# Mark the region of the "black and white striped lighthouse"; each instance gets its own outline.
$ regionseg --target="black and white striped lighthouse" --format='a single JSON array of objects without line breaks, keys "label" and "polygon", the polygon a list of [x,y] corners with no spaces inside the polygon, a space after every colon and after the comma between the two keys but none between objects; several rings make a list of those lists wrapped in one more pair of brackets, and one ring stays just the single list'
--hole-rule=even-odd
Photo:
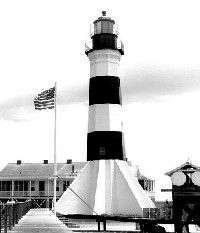
[{"label": "black and white striped lighthouse", "polygon": [[78,175],[56,204],[56,211],[65,215],[69,214],[98,215],[106,214],[107,215],[132,215],[142,216],[143,212],[143,208],[155,208],[155,205],[141,187],[136,177],[133,169],[126,160],[121,116],[122,108],[120,81],[118,74],[119,63],[121,57],[124,53],[123,44],[118,42],[118,34],[114,27],[115,23],[112,19],[106,16],[106,12],[104,10],[101,17],[94,21],[91,46],[86,46],[86,55],[88,56],[90,63],[89,103],[89,113],[87,141],[87,162],[85,166]]},{"label": "black and white striped lighthouse", "polygon": [[101,17],[94,21],[94,30],[92,36],[92,46],[87,48],[86,53],[90,62],[90,74],[89,97],[89,120],[87,140],[87,161],[103,159],[115,159],[124,160],[125,156],[124,143],[122,130],[121,111],[121,104],[122,106],[121,96],[120,79],[118,75],[118,69],[121,56],[124,54],[123,45],[118,43],[118,37],[117,32],[114,27],[115,23],[110,17],[106,17],[106,13],[104,10]]}]

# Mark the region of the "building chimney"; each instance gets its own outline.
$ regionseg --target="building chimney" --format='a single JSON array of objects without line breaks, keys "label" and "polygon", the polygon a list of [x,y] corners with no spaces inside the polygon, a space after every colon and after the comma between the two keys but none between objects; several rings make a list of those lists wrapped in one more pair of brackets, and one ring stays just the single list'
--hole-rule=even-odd
[{"label": "building chimney", "polygon": [[67,164],[72,164],[72,159],[68,159],[67,162]]},{"label": "building chimney", "polygon": [[21,165],[21,160],[17,160],[17,165]]},{"label": "building chimney", "polygon": [[43,164],[48,164],[48,160],[43,160]]}]

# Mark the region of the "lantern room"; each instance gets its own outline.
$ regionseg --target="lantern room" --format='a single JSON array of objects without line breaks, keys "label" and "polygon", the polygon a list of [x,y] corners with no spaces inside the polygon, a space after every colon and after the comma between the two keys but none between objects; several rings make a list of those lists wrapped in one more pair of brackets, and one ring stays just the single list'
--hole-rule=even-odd
[{"label": "lantern room", "polygon": [[123,54],[124,56],[124,47],[122,42],[118,40],[118,35],[117,28],[115,24],[115,21],[111,19],[112,18],[106,16],[106,11],[102,11],[102,16],[101,16],[96,20],[93,23],[93,25],[91,29],[91,35],[92,43],[90,46],[88,42],[86,45],[86,52],[85,50],[86,55],[94,50],[109,49],[118,50],[122,56]]},{"label": "lantern room", "polygon": [[94,34],[98,34],[105,33],[113,34],[113,28],[115,23],[116,22],[109,17],[106,17],[106,11],[102,11],[102,16],[98,18],[98,19],[94,21]]}]

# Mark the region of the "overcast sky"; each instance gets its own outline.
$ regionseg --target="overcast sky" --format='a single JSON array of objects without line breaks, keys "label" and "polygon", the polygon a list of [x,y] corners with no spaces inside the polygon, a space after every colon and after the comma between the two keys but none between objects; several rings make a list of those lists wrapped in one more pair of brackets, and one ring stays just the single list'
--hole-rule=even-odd
[{"label": "overcast sky", "polygon": [[[119,37],[123,42],[125,47],[125,55],[121,58],[120,69],[123,103],[123,120],[127,157],[135,165],[139,165],[141,172],[148,177],[156,179],[157,190],[171,187],[170,179],[163,174],[186,162],[189,158],[195,165],[200,166],[200,63],[199,0],[165,0],[97,1],[66,1],[22,0],[14,1],[0,1],[0,78],[1,82],[0,101],[0,137],[1,167],[10,162],[15,162],[18,158],[25,162],[41,162],[45,159],[53,162],[53,123],[54,117],[53,110],[35,111],[33,101],[37,94],[53,86],[56,81],[58,83],[57,128],[57,151],[58,161],[63,162],[70,158],[75,161],[86,161],[86,143],[88,119],[88,103],[89,61],[84,52],[84,43],[90,41],[90,24],[101,15],[101,10],[106,10],[108,16],[112,17],[118,25]],[[163,199],[168,197],[162,195]],[[162,197],[159,193],[158,198]]]}]

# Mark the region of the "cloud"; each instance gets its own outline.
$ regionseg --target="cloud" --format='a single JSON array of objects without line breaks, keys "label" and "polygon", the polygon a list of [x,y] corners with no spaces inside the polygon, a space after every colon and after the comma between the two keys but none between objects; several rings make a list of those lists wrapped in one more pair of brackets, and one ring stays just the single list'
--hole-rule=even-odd
[{"label": "cloud", "polygon": [[59,105],[60,104],[65,105],[79,103],[84,103],[88,102],[89,89],[88,84],[79,84],[81,85],[71,86],[73,87],[63,89],[59,91],[57,100]]},{"label": "cloud", "polygon": [[[200,90],[200,69],[174,69],[158,68],[145,66],[135,69],[129,69],[122,75],[121,79],[123,102],[123,104],[134,102],[161,101],[167,97],[169,98],[172,96]],[[33,101],[37,93],[33,93],[35,94],[17,96],[1,103],[0,104],[0,120],[19,121],[29,121],[29,114],[33,114],[34,110],[34,106]],[[88,96],[89,92],[88,87],[88,83],[84,83],[66,88],[62,88],[58,90],[57,101],[59,105],[65,105],[81,103],[88,105]]]},{"label": "cloud", "polygon": [[135,69],[129,70],[123,75],[121,83],[122,83],[122,89],[124,98],[124,102],[138,102],[160,100],[165,97],[170,97],[176,95],[200,90],[200,69],[183,69],[167,68],[144,67]]},{"label": "cloud", "polygon": [[[34,99],[37,95],[38,93],[28,95],[24,95],[13,97],[3,102],[0,102],[0,120],[4,120],[18,122],[24,122],[29,120],[29,115],[34,113],[35,109],[34,108]],[[88,87],[85,85],[77,85],[71,87],[59,90],[59,91],[57,95],[57,103],[60,105],[66,105],[80,103],[86,103],[88,99]]]},{"label": "cloud", "polygon": [[28,120],[25,115],[29,112],[34,108],[33,104],[31,105],[33,102],[34,96],[32,95],[23,95],[21,96],[13,97],[5,101],[0,103],[0,110],[1,108],[0,115],[0,119],[3,120],[14,121],[21,122],[28,121]]}]

